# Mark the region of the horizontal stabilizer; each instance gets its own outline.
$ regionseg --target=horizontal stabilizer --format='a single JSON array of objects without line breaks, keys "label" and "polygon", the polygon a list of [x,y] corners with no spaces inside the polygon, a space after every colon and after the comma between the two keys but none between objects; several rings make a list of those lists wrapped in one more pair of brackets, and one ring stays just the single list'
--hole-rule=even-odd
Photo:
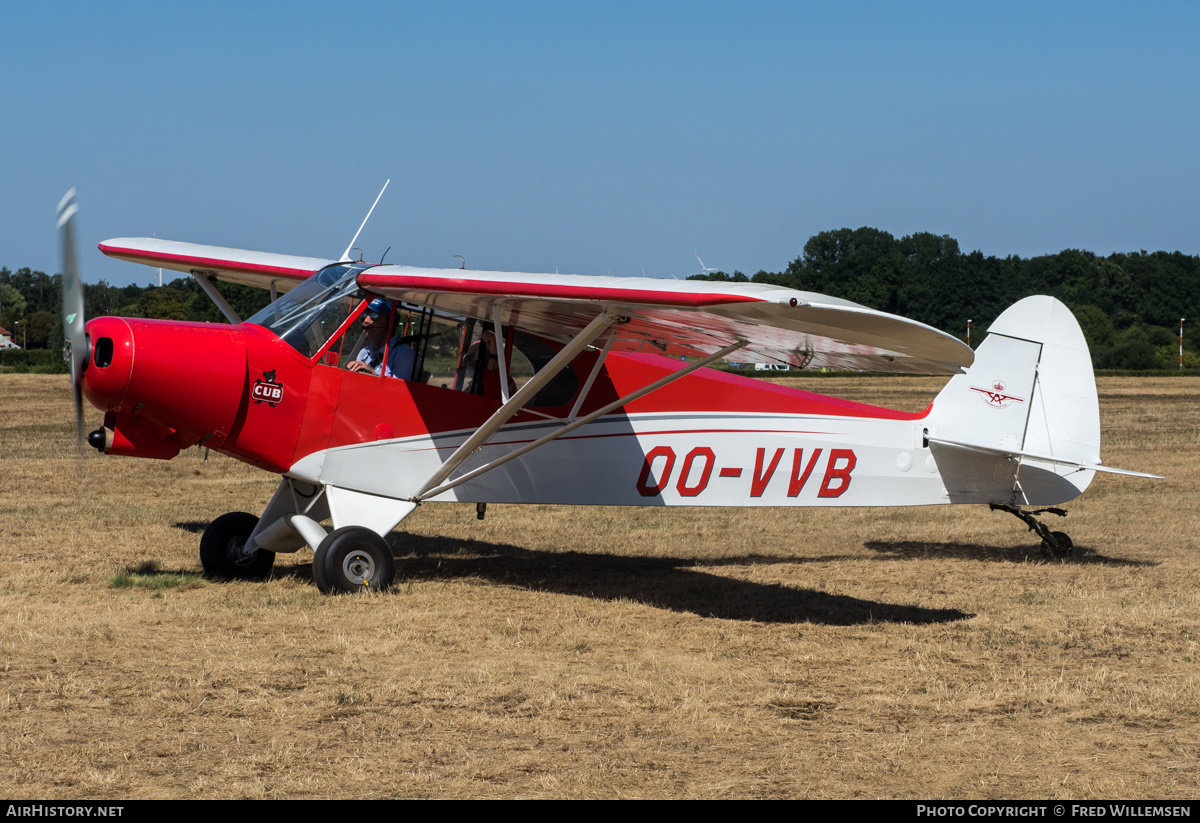
[{"label": "horizontal stabilizer", "polygon": [[1129,470],[1120,469],[1096,464],[1082,463],[1072,460],[1019,450],[998,448],[934,437],[928,437],[929,442],[993,455],[1031,460],[1083,470],[1087,470],[1154,479],[1164,479],[1163,476]]}]

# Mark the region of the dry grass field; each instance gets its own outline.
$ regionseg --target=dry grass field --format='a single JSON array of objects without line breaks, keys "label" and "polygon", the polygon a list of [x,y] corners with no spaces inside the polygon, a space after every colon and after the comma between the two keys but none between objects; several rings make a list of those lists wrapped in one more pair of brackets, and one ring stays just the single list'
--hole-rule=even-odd
[{"label": "dry grass field", "polygon": [[[1103,378],[1100,387],[1108,464],[1168,475],[1162,482],[1102,475],[1056,524],[1089,550],[1081,563],[1048,561],[1017,519],[979,507],[854,510],[686,510],[492,506],[481,523],[470,505],[425,505],[391,536],[402,581],[388,594],[320,596],[311,580],[311,552],[281,556],[269,583],[212,584],[198,577],[198,533],[226,510],[261,511],[274,487],[273,477],[214,454],[206,464],[195,449],[168,463],[85,454],[82,479],[76,465],[67,377],[0,374],[0,796],[24,798],[790,797],[795,798],[1196,798],[1200,793],[1200,554],[1196,533],[1200,483],[1200,380]],[[889,378],[805,380],[804,388],[912,410],[926,406],[942,380]]]}]

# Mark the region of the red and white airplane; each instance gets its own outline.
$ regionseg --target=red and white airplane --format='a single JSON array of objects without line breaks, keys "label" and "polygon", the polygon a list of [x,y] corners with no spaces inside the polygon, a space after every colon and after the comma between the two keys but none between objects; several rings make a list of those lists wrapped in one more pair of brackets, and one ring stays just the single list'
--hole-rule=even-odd
[{"label": "red and white airplane", "polygon": [[[201,538],[200,559],[208,575],[257,579],[269,574],[276,553],[314,549],[313,576],[322,592],[387,588],[393,576],[393,555],[384,537],[424,502],[463,501],[486,503],[687,506],[888,506],[985,503],[1015,513],[1038,531],[1049,549],[1070,549],[1070,541],[1020,507],[1058,505],[1084,492],[1096,471],[1119,471],[1101,465],[1098,402],[1088,349],[1070,310],[1049,296],[1028,297],[1002,313],[977,351],[931,327],[840,299],[768,285],[421,268],[338,260],[271,254],[147,238],[117,238],[98,246],[109,257],[192,274],[229,316],[230,325],[103,317],[83,323],[73,248],[71,194],[59,206],[64,248],[64,304],[77,392],[104,412],[104,425],[87,439],[106,454],[169,459],[185,448],[202,445],[282,476],[278,490],[260,517],[236,511],[216,518]],[[745,362],[954,376],[925,412],[908,413],[837,399],[703,368],[723,357]],[[275,300],[243,322],[210,284],[214,279],[268,288]],[[440,329],[454,339],[439,349],[455,374],[445,387],[427,383]],[[516,360],[529,376],[518,389],[510,374]]]}]

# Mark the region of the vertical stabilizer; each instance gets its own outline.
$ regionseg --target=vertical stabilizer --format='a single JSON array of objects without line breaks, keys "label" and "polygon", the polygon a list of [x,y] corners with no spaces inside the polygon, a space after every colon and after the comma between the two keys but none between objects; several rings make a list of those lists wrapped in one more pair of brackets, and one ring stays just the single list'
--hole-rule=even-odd
[{"label": "vertical stabilizer", "polygon": [[1028,452],[1073,463],[1099,464],[1100,435],[1098,402],[1090,355],[1077,321],[1064,304],[1048,296],[1032,296],[1012,305],[992,324],[967,373],[953,377],[935,401],[928,420],[931,448],[953,501],[1048,505],[1072,499],[1089,486],[1093,470],[1036,460]]}]

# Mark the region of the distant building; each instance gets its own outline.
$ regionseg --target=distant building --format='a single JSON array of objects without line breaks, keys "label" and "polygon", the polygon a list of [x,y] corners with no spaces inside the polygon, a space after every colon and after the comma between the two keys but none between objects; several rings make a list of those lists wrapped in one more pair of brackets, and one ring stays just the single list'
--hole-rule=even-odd
[{"label": "distant building", "polygon": [[6,329],[0,326],[0,349],[20,349],[21,347],[12,340],[12,334]]}]

